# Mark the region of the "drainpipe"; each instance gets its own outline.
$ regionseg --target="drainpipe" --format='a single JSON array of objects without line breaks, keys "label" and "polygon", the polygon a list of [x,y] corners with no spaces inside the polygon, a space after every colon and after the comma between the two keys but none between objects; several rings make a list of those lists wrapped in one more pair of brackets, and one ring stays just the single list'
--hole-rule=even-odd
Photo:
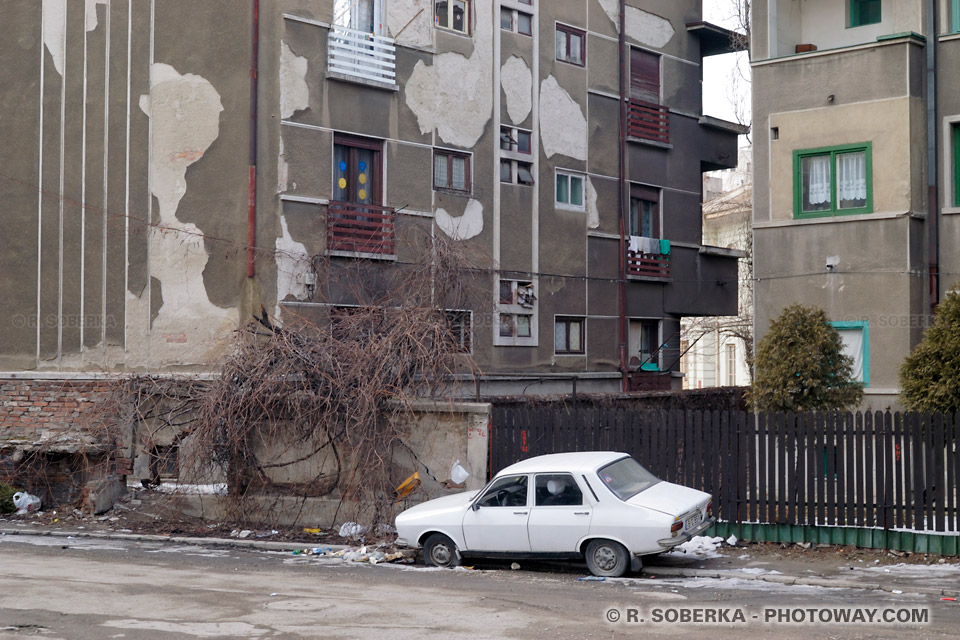
[{"label": "drainpipe", "polygon": [[257,122],[258,62],[259,26],[259,0],[252,0],[252,27],[250,73],[249,165],[248,170],[248,201],[247,278],[253,278],[255,274],[256,212],[256,180],[257,148]]},{"label": "drainpipe", "polygon": [[939,267],[940,242],[939,225],[938,167],[937,110],[937,90],[936,51],[938,39],[937,0],[927,0],[927,17],[926,21],[927,35],[926,47],[927,101],[927,148],[928,204],[929,264],[930,307],[933,314],[939,301],[940,278]]},{"label": "drainpipe", "polygon": [[625,30],[625,0],[620,0],[619,7],[619,83],[620,103],[619,126],[619,199],[619,233],[620,237],[618,283],[618,321],[620,369],[622,376],[622,391],[629,392],[629,375],[627,355],[627,346],[628,334],[626,312],[626,196],[626,176],[625,172],[626,154],[626,125],[627,111],[626,106],[625,57],[626,53]]}]

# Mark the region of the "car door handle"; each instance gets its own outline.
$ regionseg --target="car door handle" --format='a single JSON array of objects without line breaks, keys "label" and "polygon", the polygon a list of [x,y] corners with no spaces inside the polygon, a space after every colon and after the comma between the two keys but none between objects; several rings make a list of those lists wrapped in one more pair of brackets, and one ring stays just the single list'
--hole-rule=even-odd
[{"label": "car door handle", "polygon": [[513,513],[516,515],[527,515],[528,513],[528,511],[514,511]]},{"label": "car door handle", "polygon": [[574,512],[574,515],[590,515],[590,512],[588,511],[577,511],[579,512]]}]

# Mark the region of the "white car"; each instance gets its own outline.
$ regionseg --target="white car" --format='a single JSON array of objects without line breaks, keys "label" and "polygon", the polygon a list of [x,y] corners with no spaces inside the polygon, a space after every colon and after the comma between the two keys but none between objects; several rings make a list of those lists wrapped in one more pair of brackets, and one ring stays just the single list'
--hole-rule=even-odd
[{"label": "white car", "polygon": [[521,461],[502,470],[483,490],[444,496],[407,509],[396,517],[399,545],[423,549],[424,561],[431,566],[457,566],[462,557],[584,559],[593,575],[614,577],[641,568],[640,556],[662,553],[713,526],[711,495],[658,479],[626,453],[606,452],[578,452],[540,456]]}]

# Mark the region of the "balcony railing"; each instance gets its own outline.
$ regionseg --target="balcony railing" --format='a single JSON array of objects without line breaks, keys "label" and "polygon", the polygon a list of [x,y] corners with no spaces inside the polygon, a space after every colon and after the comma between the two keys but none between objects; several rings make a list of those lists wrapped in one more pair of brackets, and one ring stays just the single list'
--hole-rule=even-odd
[{"label": "balcony railing", "polygon": [[635,99],[630,99],[628,105],[628,136],[632,137],[666,144],[670,143],[669,124],[669,113],[667,107],[650,103],[643,102]]},{"label": "balcony railing", "polygon": [[627,250],[626,269],[627,275],[657,278],[670,278],[670,256],[657,253],[640,253]]},{"label": "balcony railing", "polygon": [[393,39],[340,26],[333,26],[330,32],[328,48],[328,71],[341,75],[395,86],[395,48]]},{"label": "balcony railing", "polygon": [[395,213],[393,208],[372,204],[337,202],[330,202],[328,207],[327,228],[327,246],[329,250],[390,256],[395,255]]}]

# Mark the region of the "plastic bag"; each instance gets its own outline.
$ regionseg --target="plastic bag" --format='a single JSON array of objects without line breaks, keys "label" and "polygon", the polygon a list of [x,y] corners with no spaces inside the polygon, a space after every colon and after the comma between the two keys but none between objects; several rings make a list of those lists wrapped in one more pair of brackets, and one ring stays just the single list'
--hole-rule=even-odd
[{"label": "plastic bag", "polygon": [[463,484],[470,474],[460,463],[459,458],[451,467],[450,478],[454,484]]},{"label": "plastic bag", "polygon": [[41,499],[26,492],[16,492],[13,497],[13,501],[14,505],[17,509],[16,513],[21,515],[40,510]]}]

